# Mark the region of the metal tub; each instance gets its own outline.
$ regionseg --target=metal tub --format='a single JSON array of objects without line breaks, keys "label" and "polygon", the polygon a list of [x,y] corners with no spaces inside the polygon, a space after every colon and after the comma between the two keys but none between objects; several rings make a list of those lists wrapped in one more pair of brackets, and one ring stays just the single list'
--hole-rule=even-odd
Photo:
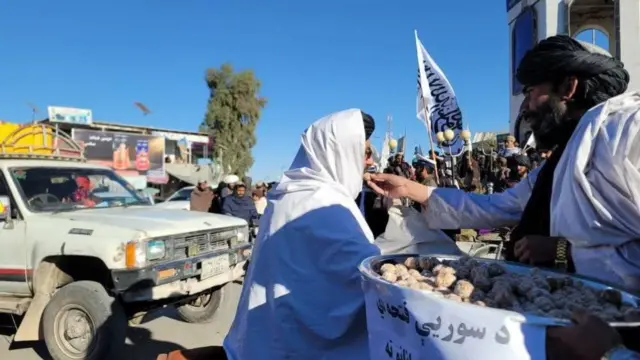
[{"label": "metal tub", "polygon": [[[523,359],[546,359],[544,341],[535,345],[529,342],[527,338],[528,334],[537,334],[533,338],[539,339],[542,333],[543,338],[547,327],[570,325],[570,320],[538,316],[450,301],[425,292],[398,286],[382,279],[377,273],[384,263],[403,263],[408,257],[433,256],[443,260],[457,260],[460,256],[430,254],[377,255],[364,260],[359,267],[361,273],[367,313],[370,347],[373,359],[383,359],[374,354],[387,351],[389,347],[393,347],[391,338],[395,339],[396,348],[401,348],[412,355],[412,360],[423,359],[472,359],[476,360],[508,358],[512,360]],[[434,335],[421,338],[416,336],[420,324],[432,324],[436,316],[439,320],[442,313],[442,318],[455,318],[452,323],[471,327],[489,329],[492,319],[503,319],[504,325],[509,327],[516,336],[512,339],[513,351],[498,355],[495,349],[484,357],[481,349],[491,349],[496,346],[495,341],[471,339],[459,347],[467,346],[468,352],[449,354],[452,345],[443,343],[441,335]],[[640,298],[634,294],[619,287],[581,276],[568,275],[588,286],[598,289],[615,289],[621,292],[624,301],[639,306]],[[498,262],[509,271],[517,273],[527,273],[532,267],[521,264],[495,260],[475,258],[484,263]],[[610,324],[617,328],[622,335],[637,336],[640,323],[629,323],[615,322]],[[380,304],[395,304],[405,315],[389,320],[395,317]],[[554,271],[541,269],[540,274],[557,275],[562,274]],[[399,317],[408,318],[410,321],[398,321]],[[392,356],[399,357],[396,352]]]}]

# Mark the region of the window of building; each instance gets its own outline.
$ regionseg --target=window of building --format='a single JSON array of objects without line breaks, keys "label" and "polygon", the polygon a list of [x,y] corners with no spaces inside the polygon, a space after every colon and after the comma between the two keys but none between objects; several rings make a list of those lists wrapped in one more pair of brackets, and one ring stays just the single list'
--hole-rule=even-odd
[{"label": "window of building", "polygon": [[537,18],[535,10],[533,7],[526,7],[515,21],[512,32],[512,82],[513,86],[512,91],[513,95],[517,95],[521,93],[524,87],[517,80],[515,75],[520,62],[528,50],[530,50],[537,42]]}]

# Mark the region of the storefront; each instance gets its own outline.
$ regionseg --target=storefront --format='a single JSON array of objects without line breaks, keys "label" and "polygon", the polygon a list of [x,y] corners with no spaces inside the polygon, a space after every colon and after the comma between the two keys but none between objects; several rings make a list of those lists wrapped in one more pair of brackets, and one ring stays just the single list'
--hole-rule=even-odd
[{"label": "storefront", "polygon": [[182,163],[193,164],[198,163],[198,159],[208,158],[210,153],[210,137],[202,134],[191,134],[163,131],[152,131],[151,134],[155,136],[163,137],[165,140],[165,153],[171,163]]},{"label": "storefront", "polygon": [[207,134],[141,126],[119,124],[97,121],[92,118],[91,110],[56,107],[49,107],[50,117],[39,122],[54,125],[61,131],[66,133],[85,145],[85,155],[88,161],[100,163],[111,167],[138,187],[143,187],[147,182],[151,184],[168,184],[171,179],[165,168],[167,163],[190,164],[203,163],[212,153],[212,144]]}]

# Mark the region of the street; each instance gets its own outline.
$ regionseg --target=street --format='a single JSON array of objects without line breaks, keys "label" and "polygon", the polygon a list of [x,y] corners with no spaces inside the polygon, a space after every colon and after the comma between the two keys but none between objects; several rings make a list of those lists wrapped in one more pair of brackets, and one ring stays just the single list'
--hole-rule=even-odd
[{"label": "street", "polygon": [[[158,354],[182,348],[192,348],[211,345],[221,345],[224,338],[228,331],[234,316],[242,285],[235,283],[230,283],[224,289],[223,300],[214,321],[208,324],[190,324],[179,320],[173,307],[146,316],[141,325],[134,327],[129,327],[127,344],[122,359],[155,360]],[[11,317],[3,315],[0,318],[0,360],[27,360],[50,359],[44,343],[14,344],[10,351],[10,344],[13,333]]]}]

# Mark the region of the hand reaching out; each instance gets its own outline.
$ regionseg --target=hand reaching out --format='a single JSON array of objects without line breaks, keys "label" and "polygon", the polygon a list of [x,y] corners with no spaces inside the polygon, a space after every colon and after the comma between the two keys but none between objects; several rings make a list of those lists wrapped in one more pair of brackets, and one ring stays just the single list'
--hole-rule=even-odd
[{"label": "hand reaching out", "polygon": [[403,177],[390,174],[371,174],[366,184],[377,193],[381,195],[395,199],[403,197],[408,197],[410,193],[409,186],[410,181]]}]

